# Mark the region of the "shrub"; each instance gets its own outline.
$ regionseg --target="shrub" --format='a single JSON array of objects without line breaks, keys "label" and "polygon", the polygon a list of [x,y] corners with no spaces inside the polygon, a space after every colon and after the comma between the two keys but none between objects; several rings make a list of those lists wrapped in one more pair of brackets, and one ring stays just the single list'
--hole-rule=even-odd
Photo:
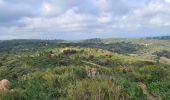
[{"label": "shrub", "polygon": [[74,74],[75,72],[75,76],[79,79],[82,79],[87,77],[87,73],[85,69],[83,68],[79,69],[75,69]]},{"label": "shrub", "polygon": [[63,50],[63,54],[66,55],[74,54],[78,52],[75,50],[69,49],[65,49],[67,50]]},{"label": "shrub", "polygon": [[[55,99],[59,98],[60,94],[56,86],[58,86],[50,83],[52,81],[49,81],[43,77],[42,73],[36,73],[31,76],[30,77],[27,81],[27,83],[25,87],[26,95],[28,99],[29,100],[44,100]],[[57,83],[59,82],[54,82]]]},{"label": "shrub", "polygon": [[88,58],[88,60],[93,60],[94,58],[93,54],[92,56],[91,54]]},{"label": "shrub", "polygon": [[3,66],[2,62],[0,62],[0,67]]},{"label": "shrub", "polygon": [[27,99],[26,99],[26,95],[24,90],[20,89],[15,89],[11,91],[5,91],[7,92],[0,93],[0,100],[29,100]]},{"label": "shrub", "polygon": [[143,82],[145,78],[144,79],[144,75],[138,72],[134,71],[132,73],[128,73],[128,75],[131,80],[131,81],[138,82]]},{"label": "shrub", "polygon": [[146,82],[149,83],[162,80],[164,77],[164,73],[165,75],[163,68],[159,66],[145,66],[141,68],[140,67],[140,72],[144,75],[145,79]]},{"label": "shrub", "polygon": [[158,81],[160,82],[153,82],[149,84],[148,83],[148,88],[152,94],[153,94],[158,97],[160,97],[160,95],[162,99],[165,100],[170,100],[170,82],[166,81],[168,82],[162,81]]},{"label": "shrub", "polygon": [[130,100],[128,99],[133,100],[146,100],[146,97],[143,93],[143,92],[140,87],[139,88],[136,84],[129,81],[126,75],[118,75],[116,78],[115,84],[121,87],[121,98],[125,99],[126,100]]},{"label": "shrub", "polygon": [[170,58],[170,51],[166,50],[162,50],[162,51],[157,52],[159,51],[153,53],[153,54],[158,56],[159,57],[157,58],[164,57]]},{"label": "shrub", "polygon": [[120,88],[115,85],[111,82],[110,81],[106,81],[102,80],[104,81],[88,80],[81,80],[83,81],[78,81],[75,86],[73,85],[69,86],[70,90],[69,88],[68,94],[69,94],[68,98],[74,100],[119,100],[120,98],[120,92],[121,94]]}]

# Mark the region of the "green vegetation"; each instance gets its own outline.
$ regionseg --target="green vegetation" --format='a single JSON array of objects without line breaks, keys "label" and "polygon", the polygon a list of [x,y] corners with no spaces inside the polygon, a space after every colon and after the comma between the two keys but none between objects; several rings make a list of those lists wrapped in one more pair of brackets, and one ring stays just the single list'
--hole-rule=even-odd
[{"label": "green vegetation", "polygon": [[[9,80],[12,83],[9,89],[5,91],[0,91],[0,100],[69,100],[147,100],[151,97],[156,99],[170,100],[170,68],[168,64],[159,61],[161,57],[169,58],[169,54],[170,46],[169,48],[170,41],[166,40],[144,39],[136,39],[132,40],[124,39],[108,39],[104,40],[100,39],[90,39],[90,40],[71,42],[60,40],[22,40],[0,41],[0,80],[5,79]],[[146,85],[146,88],[143,88],[142,85]]]},{"label": "green vegetation", "polygon": [[170,51],[164,50],[158,52],[152,53],[158,56],[159,58],[162,57],[166,57],[170,59]]}]

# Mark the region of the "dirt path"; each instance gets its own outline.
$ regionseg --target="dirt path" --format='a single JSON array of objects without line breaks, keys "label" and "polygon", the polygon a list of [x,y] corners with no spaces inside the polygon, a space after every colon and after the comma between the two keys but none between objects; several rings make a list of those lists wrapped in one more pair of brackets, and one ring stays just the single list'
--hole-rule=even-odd
[{"label": "dirt path", "polygon": [[82,62],[96,67],[101,68],[106,68],[104,69],[108,68],[95,63],[87,61],[82,61]]},{"label": "dirt path", "polygon": [[144,83],[140,82],[139,81],[138,85],[143,91],[143,92],[147,97],[149,100],[156,100],[156,98],[148,92],[147,87]]},{"label": "dirt path", "polygon": [[98,67],[102,67],[99,65],[91,62],[85,61],[81,61],[84,63],[92,65]]}]

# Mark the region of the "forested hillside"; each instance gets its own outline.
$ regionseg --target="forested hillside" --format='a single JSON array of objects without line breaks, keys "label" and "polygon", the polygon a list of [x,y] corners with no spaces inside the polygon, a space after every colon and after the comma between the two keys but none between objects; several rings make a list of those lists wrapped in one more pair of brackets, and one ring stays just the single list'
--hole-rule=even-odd
[{"label": "forested hillside", "polygon": [[[170,40],[140,39],[89,39],[91,40],[78,41],[50,40],[16,40],[0,41],[0,81],[0,100],[70,100],[158,100],[170,100],[170,64],[167,62],[170,62]],[[1,84],[4,83],[5,85]]]}]

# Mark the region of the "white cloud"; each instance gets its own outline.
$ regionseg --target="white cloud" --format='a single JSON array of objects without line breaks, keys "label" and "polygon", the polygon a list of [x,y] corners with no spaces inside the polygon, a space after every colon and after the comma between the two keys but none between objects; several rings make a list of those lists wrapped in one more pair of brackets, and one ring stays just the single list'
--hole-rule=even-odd
[{"label": "white cloud", "polygon": [[170,3],[170,0],[164,0],[169,3]]},{"label": "white cloud", "polygon": [[135,9],[133,12],[135,15],[135,16],[139,17],[152,16],[160,14],[165,14],[163,15],[167,14],[170,14],[170,9],[169,11],[170,7],[170,4],[166,3],[165,3],[162,1],[156,0],[154,0],[148,4],[141,7]]},{"label": "white cloud", "polygon": [[40,9],[40,10],[44,16],[54,16],[62,12],[62,10],[59,6],[55,5],[54,5],[50,3],[44,2],[46,3],[43,3],[41,8]]},{"label": "white cloud", "polygon": [[168,17],[168,19],[166,18],[162,19],[164,18],[159,17],[155,17],[150,20],[150,24],[157,26],[170,26],[170,22]]},{"label": "white cloud", "polygon": [[129,32],[135,32],[138,30],[144,32],[146,28],[151,28],[155,30],[165,29],[161,27],[170,27],[170,5],[169,0],[145,0],[141,1],[131,0],[47,0],[49,1],[41,0],[0,0],[0,28],[1,32],[0,33],[1,37],[0,38],[5,37],[3,33],[8,33],[8,35],[15,35],[19,37],[33,37],[44,36],[44,33],[48,33],[53,35],[55,35],[51,33],[75,34],[96,33],[113,33],[118,32],[122,33]]},{"label": "white cloud", "polygon": [[47,17],[39,18],[40,17],[36,18],[23,18],[22,20],[25,24],[26,27],[30,29],[41,29],[56,30],[56,29],[61,31],[68,31],[79,30],[87,27],[90,23],[89,22],[94,19],[92,19],[93,17],[89,15],[83,14],[79,14],[75,12],[76,10],[76,8],[72,8],[74,9],[70,9],[63,14],[60,15],[55,17],[47,18],[49,17],[45,18]]},{"label": "white cloud", "polygon": [[112,21],[112,16],[109,14],[105,14],[100,16],[99,16],[97,20],[98,20],[99,23],[108,24],[106,23],[111,23]]},{"label": "white cloud", "polygon": [[92,0],[95,6],[99,8],[98,9],[103,12],[104,12],[108,10],[109,10],[111,5],[110,0]]},{"label": "white cloud", "polygon": [[163,23],[160,17],[156,17],[150,20],[150,24],[158,25],[162,25]]}]

